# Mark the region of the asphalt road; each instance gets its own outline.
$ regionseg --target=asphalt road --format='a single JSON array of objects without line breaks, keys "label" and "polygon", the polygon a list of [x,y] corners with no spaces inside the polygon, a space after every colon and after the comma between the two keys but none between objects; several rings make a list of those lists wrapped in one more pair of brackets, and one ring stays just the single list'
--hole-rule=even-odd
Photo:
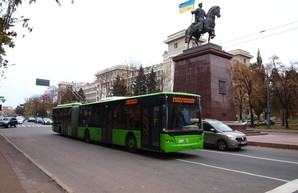
[{"label": "asphalt road", "polygon": [[82,193],[96,192],[115,193],[113,192],[136,193],[142,192],[144,193],[167,192],[171,193],[192,192],[214,193],[225,192],[267,192],[285,184],[289,184],[298,178],[298,151],[255,147],[246,147],[241,150],[224,152],[220,152],[212,149],[196,150],[169,154],[161,154],[143,151],[135,154],[128,152],[122,148],[111,146],[105,146],[94,144],[88,144],[81,141],[63,137],[52,132],[50,126],[43,126],[32,123],[26,123],[16,128],[0,129],[0,133],[4,136],[39,164],[74,191]]}]

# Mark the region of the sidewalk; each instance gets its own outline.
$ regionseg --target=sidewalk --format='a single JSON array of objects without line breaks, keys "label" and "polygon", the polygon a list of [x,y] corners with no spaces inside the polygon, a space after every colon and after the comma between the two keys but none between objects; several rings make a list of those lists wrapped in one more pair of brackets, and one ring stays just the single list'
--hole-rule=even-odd
[{"label": "sidewalk", "polygon": [[0,193],[36,193],[40,192],[47,193],[61,193],[66,192],[58,185],[48,176],[19,151],[12,146],[4,137],[0,135]]},{"label": "sidewalk", "polygon": [[5,154],[0,151],[0,192],[7,193],[26,193],[21,184],[19,179],[16,174],[16,173],[10,163],[12,163],[11,162],[7,156]]},{"label": "sidewalk", "polygon": [[298,150],[298,134],[296,133],[268,133],[267,135],[263,135],[247,136],[248,144],[248,145],[266,147],[278,148],[287,149],[293,149]]}]

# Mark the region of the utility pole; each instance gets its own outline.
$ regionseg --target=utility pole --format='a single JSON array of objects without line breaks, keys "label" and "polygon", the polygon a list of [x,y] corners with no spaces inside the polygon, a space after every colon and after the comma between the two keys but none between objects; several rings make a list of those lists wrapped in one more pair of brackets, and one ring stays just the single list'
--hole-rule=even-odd
[{"label": "utility pole", "polygon": [[270,87],[269,89],[270,80],[268,76],[268,72],[266,78],[266,115],[267,125],[267,129],[270,129]]}]

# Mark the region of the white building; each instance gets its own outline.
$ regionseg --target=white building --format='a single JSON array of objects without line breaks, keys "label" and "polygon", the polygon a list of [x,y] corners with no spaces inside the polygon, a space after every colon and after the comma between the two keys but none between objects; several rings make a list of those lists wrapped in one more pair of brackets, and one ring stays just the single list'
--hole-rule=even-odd
[{"label": "white building", "polygon": [[[123,65],[116,65],[98,72],[95,74],[96,78],[95,82],[89,83],[61,82],[58,85],[59,88],[65,88],[68,86],[72,86],[73,90],[77,92],[80,88],[84,91],[86,102],[95,102],[107,97],[112,97],[112,87],[117,76],[118,75],[127,82],[127,85],[130,90],[132,90],[132,86],[135,78],[138,74],[139,68],[135,66]],[[185,31],[187,30],[183,30],[168,36],[164,43],[168,45],[168,51],[165,51],[163,55],[163,63],[154,65],[152,66],[144,67],[144,71],[145,75],[150,73],[152,68],[156,73],[158,84],[161,85],[160,91],[169,92],[173,91],[174,70],[174,64],[172,58],[182,53],[187,49],[187,43],[185,43]],[[240,49],[233,50],[229,52],[227,52],[235,56],[230,61],[236,60],[245,63],[249,64],[252,57],[254,57],[249,54],[250,53]],[[194,37],[190,43],[191,47],[196,47],[195,40]],[[206,40],[200,37],[199,44],[203,44]]]},{"label": "white building", "polygon": [[240,63],[244,63],[248,65],[250,64],[250,59],[254,58],[253,57],[249,52],[239,49],[235,49],[237,50],[232,50],[227,52],[233,55],[233,59],[232,57],[231,62],[232,62],[236,61]]},{"label": "white building", "polygon": [[[60,82],[58,85],[59,89],[64,89],[72,87],[73,91],[78,92],[80,88],[84,91],[86,102],[95,102],[105,98],[113,96],[112,91],[113,86],[116,79],[118,75],[127,82],[127,86],[131,91],[135,79],[138,74],[139,67],[130,66],[126,65],[116,65],[98,72],[95,74],[96,78],[95,82],[89,83],[84,83],[79,85],[73,82]],[[148,67],[144,67],[144,74],[149,75],[152,69],[156,73],[158,84],[161,84],[163,75],[163,64],[156,64]]]}]

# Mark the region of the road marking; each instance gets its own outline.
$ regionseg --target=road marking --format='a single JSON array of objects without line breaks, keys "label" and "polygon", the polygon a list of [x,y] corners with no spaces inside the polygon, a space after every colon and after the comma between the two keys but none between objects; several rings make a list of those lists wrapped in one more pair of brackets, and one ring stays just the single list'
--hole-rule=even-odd
[{"label": "road marking", "polygon": [[207,150],[201,150],[199,151],[203,151],[215,153],[230,155],[233,155],[243,157],[258,159],[262,160],[271,161],[285,163],[298,165],[298,162],[289,161],[276,159],[268,158],[254,156],[237,154],[232,153],[222,152]]},{"label": "road marking", "polygon": [[281,178],[276,178],[268,176],[260,175],[247,172],[236,170],[231,169],[222,167],[215,166],[202,163],[196,162],[180,159],[175,159],[175,160],[187,163],[199,165],[211,168],[223,170],[237,173],[248,175],[256,177],[264,178],[273,180],[285,182],[289,182],[288,180],[280,179]]},{"label": "road marking", "polygon": [[298,179],[291,181],[285,184],[274,189],[267,192],[266,193],[292,193],[297,191],[298,189]]},{"label": "road marking", "polygon": [[26,124],[22,125],[17,125],[17,127],[24,127],[28,128],[33,127],[51,127],[51,125],[39,125],[29,124]]}]

